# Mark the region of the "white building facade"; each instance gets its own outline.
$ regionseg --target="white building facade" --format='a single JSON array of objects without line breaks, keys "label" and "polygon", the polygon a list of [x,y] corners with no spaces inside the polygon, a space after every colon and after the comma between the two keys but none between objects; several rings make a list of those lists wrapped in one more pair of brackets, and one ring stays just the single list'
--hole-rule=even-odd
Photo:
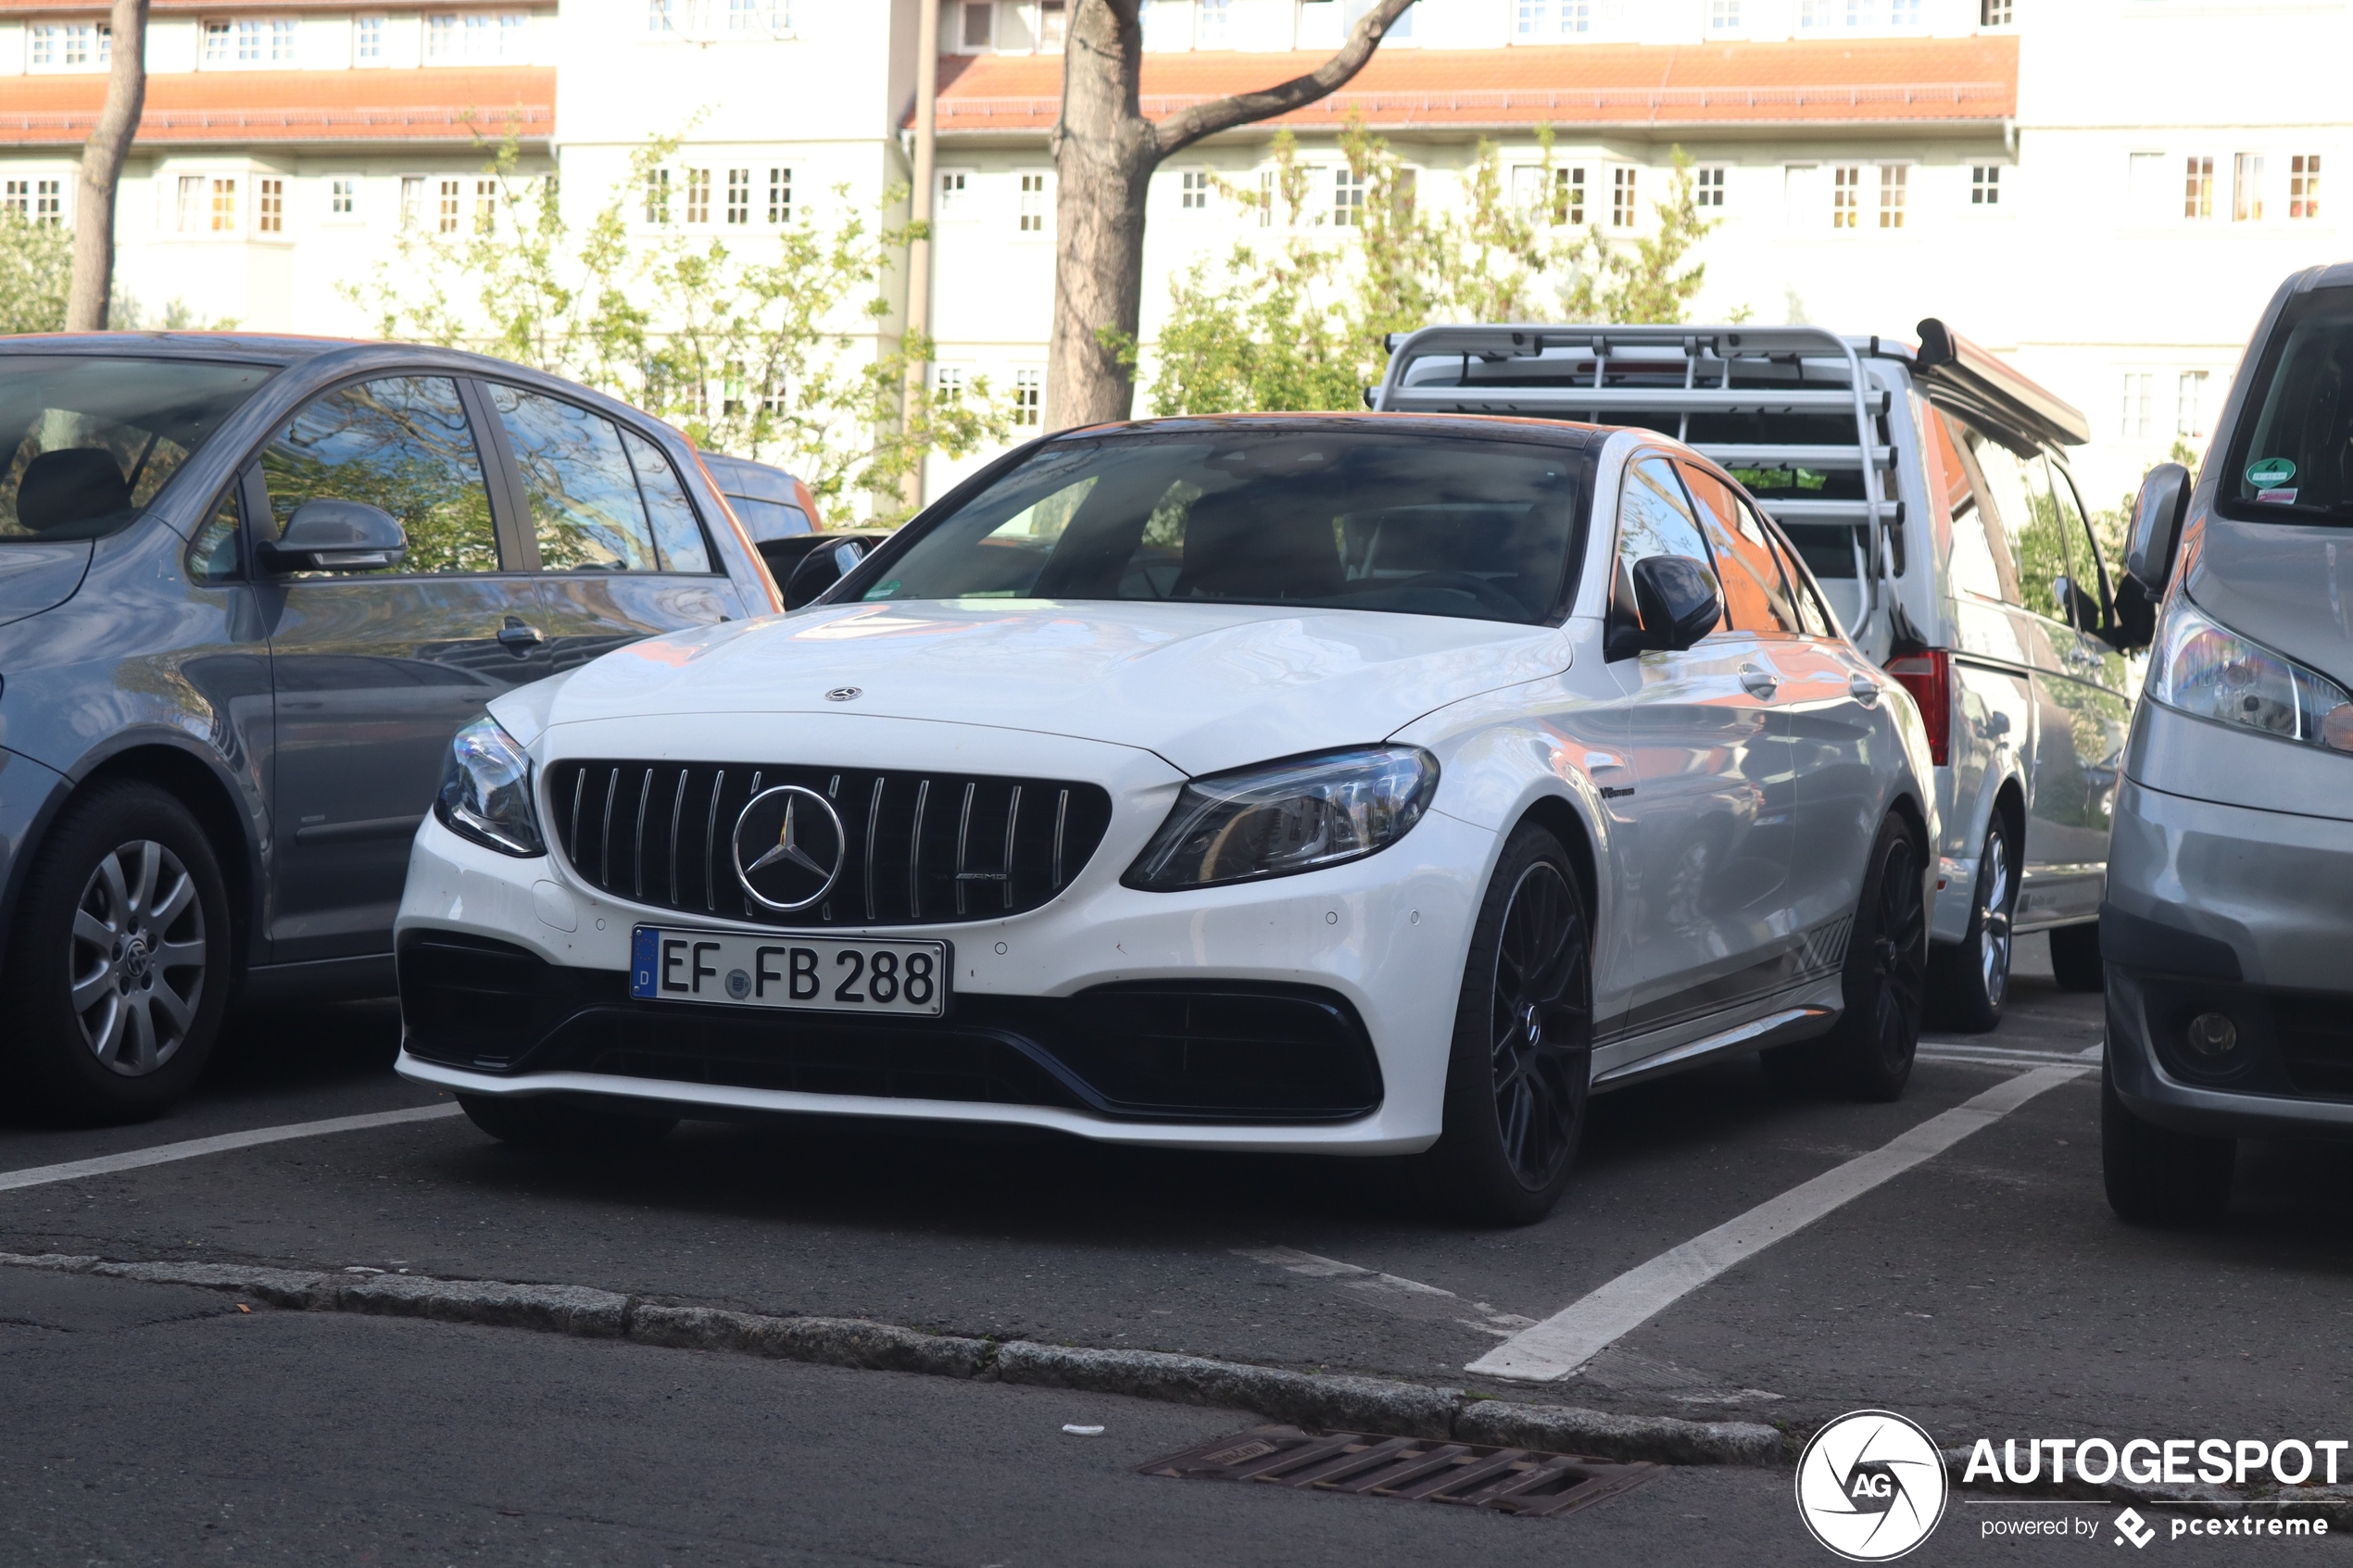
[{"label": "white building facade", "polygon": [[[2353,109],[2325,76],[2353,34],[2347,1],[2232,5],[2176,0],[1424,0],[1342,94],[1284,120],[1315,182],[1306,218],[1344,243],[1353,195],[1339,137],[1353,116],[1415,170],[1417,201],[1445,206],[1485,140],[1533,207],[1627,239],[1646,232],[1678,147],[1695,162],[1709,233],[1693,319],[1801,320],[1900,339],[1931,314],[2016,361],[2091,415],[2096,436],[2076,463],[2090,501],[2105,506],[2181,439],[2199,447],[2255,316],[2281,275],[2342,253],[2334,188]],[[633,207],[632,223],[708,230],[748,246],[836,198],[873,209],[910,178],[918,0],[576,0],[406,12],[317,0],[155,0],[147,113],[120,198],[121,283],[143,315],[330,334],[371,330],[347,295],[410,224],[455,233],[483,220],[484,141],[512,134],[528,172],[561,170],[567,208],[601,201],[649,138],[678,137],[665,204]],[[1055,260],[1051,156],[1067,0],[942,0],[932,321],[942,383],[987,379],[1038,418]],[[90,0],[0,0],[0,200],[37,221],[71,222],[72,167],[104,90],[106,7]],[[1333,48],[1365,0],[1151,0],[1146,10],[1146,112],[1294,76]],[[1173,276],[1239,241],[1279,242],[1220,186],[1252,190],[1271,168],[1273,124],[1218,136],[1170,160],[1153,184],[1147,256],[1146,353]],[[931,465],[932,494],[986,456]],[[862,327],[879,351],[900,328],[896,315]],[[1549,128],[1554,186],[1538,194]]]}]

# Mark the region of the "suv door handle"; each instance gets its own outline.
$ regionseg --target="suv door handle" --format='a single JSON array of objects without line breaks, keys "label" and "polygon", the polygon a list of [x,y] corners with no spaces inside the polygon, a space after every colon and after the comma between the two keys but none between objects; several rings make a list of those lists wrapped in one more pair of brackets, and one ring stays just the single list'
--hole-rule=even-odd
[{"label": "suv door handle", "polygon": [[1762,699],[1769,699],[1777,689],[1778,678],[1773,672],[1755,664],[1744,664],[1740,667],[1739,675],[1742,684],[1751,695]]},{"label": "suv door handle", "polygon": [[1869,676],[1857,673],[1850,675],[1849,687],[1850,696],[1866,708],[1875,707],[1880,698],[1881,689]]},{"label": "suv door handle", "polygon": [[525,623],[518,617],[510,615],[496,634],[496,641],[511,651],[522,653],[544,644],[546,640],[544,633],[537,628]]}]

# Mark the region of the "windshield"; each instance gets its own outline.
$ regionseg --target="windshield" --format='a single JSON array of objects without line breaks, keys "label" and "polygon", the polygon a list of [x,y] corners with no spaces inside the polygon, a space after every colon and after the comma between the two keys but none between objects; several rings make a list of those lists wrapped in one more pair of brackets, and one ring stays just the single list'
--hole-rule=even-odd
[{"label": "windshield", "polygon": [[1534,623],[1554,617],[1577,550],[1589,458],[1579,446],[1369,426],[1350,431],[1199,427],[1055,443],[1010,470],[885,564],[865,600],[981,598],[1197,602],[1318,607]]},{"label": "windshield", "polygon": [[11,355],[0,358],[0,439],[8,443],[6,470],[0,472],[0,545],[30,541],[93,539],[131,522],[202,442],[272,373],[273,368],[161,359]]},{"label": "windshield", "polygon": [[2292,304],[2259,362],[2227,457],[2218,496],[2223,514],[2244,521],[2353,522],[2353,291],[2331,289]]}]

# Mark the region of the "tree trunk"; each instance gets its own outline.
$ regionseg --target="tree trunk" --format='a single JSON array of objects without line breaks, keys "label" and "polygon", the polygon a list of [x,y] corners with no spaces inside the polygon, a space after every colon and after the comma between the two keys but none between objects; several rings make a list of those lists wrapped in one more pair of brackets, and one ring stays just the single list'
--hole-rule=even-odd
[{"label": "tree trunk", "polygon": [[1044,423],[1051,430],[1131,417],[1141,293],[1146,198],[1151,176],[1164,159],[1206,135],[1289,112],[1335,92],[1359,71],[1411,0],[1381,0],[1360,19],[1341,49],[1314,71],[1267,89],[1198,104],[1158,122],[1144,119],[1139,103],[1142,44],[1139,0],[1076,0],[1069,24],[1062,114],[1051,138],[1057,178],[1057,264]]},{"label": "tree trunk", "polygon": [[146,78],[143,53],[150,0],[113,0],[111,10],[111,59],[107,93],[95,125],[86,144],[80,168],[74,219],[73,262],[66,326],[68,331],[101,331],[107,327],[113,279],[115,212],[119,181],[142,115]]}]

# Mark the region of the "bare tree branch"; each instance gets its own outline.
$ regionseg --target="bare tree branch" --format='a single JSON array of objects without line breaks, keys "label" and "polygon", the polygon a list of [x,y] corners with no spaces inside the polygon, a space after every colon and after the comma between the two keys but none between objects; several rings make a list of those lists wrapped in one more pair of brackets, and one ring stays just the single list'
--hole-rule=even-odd
[{"label": "bare tree branch", "polygon": [[1344,45],[1314,71],[1266,89],[1232,95],[1189,107],[1154,124],[1158,157],[1164,158],[1204,137],[1238,126],[1285,114],[1327,96],[1352,80],[1370,59],[1388,30],[1415,0],[1381,0],[1357,22]]}]

